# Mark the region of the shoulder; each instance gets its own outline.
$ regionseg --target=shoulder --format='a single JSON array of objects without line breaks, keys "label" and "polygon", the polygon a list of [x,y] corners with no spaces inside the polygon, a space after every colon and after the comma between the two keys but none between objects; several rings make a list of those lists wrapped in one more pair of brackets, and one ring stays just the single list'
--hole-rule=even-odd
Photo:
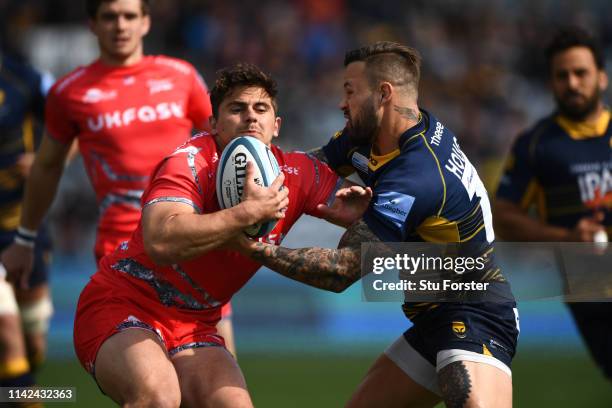
[{"label": "shoulder", "polygon": [[550,115],[544,118],[543,118],[538,121],[532,126],[519,133],[515,140],[515,144],[528,144],[537,143],[551,134],[551,132],[555,132],[559,130],[559,128],[554,119],[554,115]]},{"label": "shoulder", "polygon": [[181,75],[188,76],[193,75],[196,71],[192,64],[184,60],[163,55],[150,56],[152,65],[160,69],[169,70],[176,74]]},{"label": "shoulder", "polygon": [[65,75],[59,78],[51,88],[49,92],[51,96],[60,97],[68,92],[88,77],[86,76],[91,73],[92,69],[92,64],[86,66],[80,66],[76,68],[72,71]]}]

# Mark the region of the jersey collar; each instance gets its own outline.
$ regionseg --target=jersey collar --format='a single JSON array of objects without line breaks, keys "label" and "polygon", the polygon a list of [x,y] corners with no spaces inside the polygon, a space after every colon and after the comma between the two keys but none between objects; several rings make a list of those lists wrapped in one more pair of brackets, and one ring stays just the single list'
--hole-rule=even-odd
[{"label": "jersey collar", "polygon": [[574,121],[560,114],[555,116],[555,121],[573,140],[581,140],[604,136],[608,128],[611,116],[609,109],[605,109],[599,117],[594,123],[580,122]]}]

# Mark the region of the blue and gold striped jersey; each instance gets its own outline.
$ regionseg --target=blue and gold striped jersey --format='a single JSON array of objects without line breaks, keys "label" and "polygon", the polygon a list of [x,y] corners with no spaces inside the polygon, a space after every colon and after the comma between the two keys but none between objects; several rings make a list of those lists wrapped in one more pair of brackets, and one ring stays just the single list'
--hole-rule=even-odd
[{"label": "blue and gold striped jersey", "polygon": [[51,85],[48,77],[42,75],[30,67],[5,55],[0,54],[0,231],[11,231],[17,227],[20,213],[20,205],[23,193],[24,179],[17,162],[24,153],[35,151],[42,133],[43,122],[44,102],[46,91]]},{"label": "blue and gold striped jersey", "polygon": [[[346,130],[338,133],[323,149],[331,166],[344,176],[352,170],[356,171],[366,185],[373,189],[373,198],[363,217],[368,226],[383,242],[397,242],[471,243],[468,247],[479,252],[475,256],[486,254],[491,261],[477,279],[485,281],[505,282],[503,277],[493,261],[492,251],[494,239],[491,208],[486,190],[474,167],[462,151],[455,135],[441,122],[427,111],[421,110],[420,122],[400,136],[398,149],[383,156],[373,154],[371,146],[352,146]],[[407,314],[412,318],[416,311],[411,307]],[[507,290],[504,296],[511,298]]]},{"label": "blue and gold striped jersey", "polygon": [[599,210],[605,213],[604,223],[607,227],[608,233],[612,233],[612,130],[610,126],[610,112],[606,109],[595,124],[577,123],[557,114],[547,117],[540,121],[531,129],[521,134],[515,141],[497,192],[497,197],[509,200],[527,210],[534,205],[540,218],[547,223],[572,229],[582,217],[591,216],[593,212]]},{"label": "blue and gold striped jersey", "polygon": [[377,156],[371,152],[371,146],[353,147],[345,131],[338,133],[323,149],[332,167],[346,175],[349,168],[357,172],[367,185],[373,188],[374,196],[370,206],[364,215],[365,222],[383,241],[400,242],[426,241],[431,242],[466,242],[472,240],[492,243],[494,239],[491,210],[487,193],[474,167],[462,151],[454,134],[432,115],[422,110],[421,119],[417,125],[407,131],[401,136],[398,149],[384,156]]}]

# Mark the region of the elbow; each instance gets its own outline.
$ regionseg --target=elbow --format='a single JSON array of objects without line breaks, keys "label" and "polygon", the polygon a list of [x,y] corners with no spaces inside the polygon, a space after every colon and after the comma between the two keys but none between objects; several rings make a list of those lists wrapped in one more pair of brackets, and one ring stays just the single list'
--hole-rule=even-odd
[{"label": "elbow", "polygon": [[330,289],[335,293],[341,293],[343,292],[354,283],[357,279],[352,277],[344,276],[339,276],[336,280],[335,285]]},{"label": "elbow", "polygon": [[161,266],[168,265],[175,263],[172,256],[172,251],[169,244],[168,244],[162,240],[144,237],[144,248],[145,252],[150,259],[156,264]]}]

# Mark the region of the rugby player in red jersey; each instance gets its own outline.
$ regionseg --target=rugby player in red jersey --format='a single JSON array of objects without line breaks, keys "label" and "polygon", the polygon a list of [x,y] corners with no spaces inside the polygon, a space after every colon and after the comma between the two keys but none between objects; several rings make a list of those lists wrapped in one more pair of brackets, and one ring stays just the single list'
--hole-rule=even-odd
[{"label": "rugby player in red jersey", "polygon": [[[221,317],[220,308],[259,270],[260,264],[224,248],[248,226],[270,219],[279,219],[274,229],[261,241],[278,243],[303,213],[321,217],[335,215],[334,221],[341,223],[357,218],[366,208],[370,198],[364,189],[358,200],[336,200],[332,209],[326,205],[342,182],[329,167],[305,153],[284,153],[270,142],[278,135],[281,121],[277,114],[275,81],[254,66],[240,64],[220,72],[211,94],[213,109],[212,134],[204,133],[191,139],[158,165],[142,198],[143,209],[140,223],[130,240],[102,259],[99,270],[84,289],[79,300],[74,331],[75,350],[82,364],[95,378],[103,392],[123,406],[251,407],[252,403],[240,368],[224,347],[224,342],[214,326]],[[270,146],[283,172],[268,189],[254,184],[252,168],[247,168],[247,179],[242,202],[232,208],[221,210],[217,201],[215,183],[220,154],[229,141],[241,135],[255,137]]]},{"label": "rugby player in red jersey", "polygon": [[[58,81],[51,89],[45,111],[46,129],[47,133],[43,139],[26,188],[20,226],[34,237],[53,199],[71,143],[77,139],[89,177],[96,193],[100,216],[95,247],[96,260],[109,253],[120,243],[128,239],[136,227],[140,216],[140,197],[157,162],[190,137],[192,128],[207,129],[211,108],[206,85],[193,66],[185,61],[164,56],[144,56],[143,51],[143,38],[150,29],[149,0],[88,0],[86,3],[90,28],[98,40],[100,57],[90,65],[79,67]],[[11,277],[20,276],[20,280],[25,283],[31,270],[33,251],[30,247],[17,243],[8,248],[2,259]],[[229,303],[225,310],[222,330],[228,341],[228,347],[234,351]]]}]

